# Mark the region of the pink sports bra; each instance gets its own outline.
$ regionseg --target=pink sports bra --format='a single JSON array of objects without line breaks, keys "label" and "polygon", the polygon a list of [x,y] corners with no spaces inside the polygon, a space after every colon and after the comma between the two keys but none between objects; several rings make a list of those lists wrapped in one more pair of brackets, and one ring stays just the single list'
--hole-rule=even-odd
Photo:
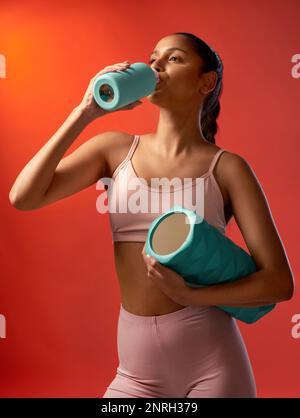
[{"label": "pink sports bra", "polygon": [[[109,217],[112,234],[112,241],[125,241],[146,242],[149,225],[153,220],[174,204],[180,204],[188,209],[195,210],[195,207],[185,201],[183,195],[183,191],[192,187],[193,198],[191,203],[195,204],[194,191],[197,179],[190,181],[187,185],[182,186],[182,181],[180,186],[165,189],[149,186],[145,179],[141,179],[136,173],[131,161],[134,152],[141,136],[135,135],[133,142],[126,157],[117,167],[112,175],[112,186],[108,188],[108,207]],[[202,199],[203,209],[202,213],[207,222],[216,227],[221,233],[225,234],[226,224],[224,212],[224,206],[222,194],[213,173],[214,166],[224,149],[220,149],[214,156],[209,167],[209,170],[198,179],[203,179],[203,188]],[[145,203],[144,197],[149,204],[149,198],[156,203],[156,207],[155,211],[151,209],[147,211],[132,211],[132,207],[137,208],[135,204],[135,194],[137,190],[137,185],[143,194],[142,198]],[[163,211],[163,200],[168,197],[170,205]],[[179,202],[175,199],[180,193],[182,200]],[[133,181],[134,187],[130,186],[128,190],[129,181]],[[128,206],[131,202],[130,211]]]}]

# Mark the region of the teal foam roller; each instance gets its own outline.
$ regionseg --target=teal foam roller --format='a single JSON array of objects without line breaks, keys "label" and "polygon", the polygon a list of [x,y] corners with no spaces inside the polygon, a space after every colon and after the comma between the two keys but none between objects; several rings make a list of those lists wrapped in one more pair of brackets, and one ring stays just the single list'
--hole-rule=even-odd
[{"label": "teal foam roller", "polygon": [[[189,287],[200,287],[230,282],[251,274],[257,270],[254,260],[244,249],[235,244],[232,240],[221,233],[217,228],[210,224],[201,216],[195,212],[179,205],[175,205],[153,220],[149,227],[145,247],[145,253],[153,257],[162,264],[174,270],[183,277]],[[241,321],[249,324],[255,322],[274,308],[275,304],[256,307],[240,307],[216,306]]]}]

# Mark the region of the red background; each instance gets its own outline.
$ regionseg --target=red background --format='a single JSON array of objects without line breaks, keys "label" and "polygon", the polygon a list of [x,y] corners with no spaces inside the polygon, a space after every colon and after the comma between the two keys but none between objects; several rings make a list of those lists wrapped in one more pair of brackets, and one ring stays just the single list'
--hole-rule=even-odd
[{"label": "red background", "polygon": [[[133,1],[70,1],[50,2],[1,0],[0,51],[7,58],[6,78],[0,79],[1,149],[0,204],[1,226],[1,288],[0,313],[6,316],[6,338],[0,339],[0,397],[87,397],[102,396],[114,376],[118,364],[116,334],[120,295],[114,264],[108,214],[100,215],[96,210],[96,200],[99,194],[94,186],[40,210],[21,212],[12,207],[8,199],[8,193],[16,177],[24,166],[55,132],[70,112],[80,101],[92,77],[105,66],[125,60],[146,62],[159,39],[173,32],[182,31],[190,32],[202,38],[218,51],[224,62],[224,92],[222,97],[217,144],[244,157],[253,168],[265,192],[277,227],[293,269],[296,285],[299,271],[299,224],[297,217],[299,210],[299,101],[300,79],[292,76],[292,56],[300,53],[299,22],[300,3],[296,0],[198,1],[186,1],[176,7],[173,0],[145,2]],[[298,288],[292,301],[280,303],[272,313],[253,325],[238,323],[246,344],[256,377],[258,397],[300,397],[300,376],[298,372],[300,356],[300,339],[292,337],[292,316],[300,312]],[[159,110],[145,99],[143,105],[133,110],[109,115],[94,122],[85,129],[66,154],[97,133],[109,130],[123,130],[135,135],[155,130]],[[237,225],[232,221],[226,234],[246,249]]]}]

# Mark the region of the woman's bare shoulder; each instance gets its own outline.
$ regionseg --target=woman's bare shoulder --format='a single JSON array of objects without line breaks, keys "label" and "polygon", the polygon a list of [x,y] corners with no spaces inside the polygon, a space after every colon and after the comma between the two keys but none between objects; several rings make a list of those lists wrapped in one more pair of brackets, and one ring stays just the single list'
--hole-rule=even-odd
[{"label": "woman's bare shoulder", "polygon": [[130,144],[134,138],[134,135],[124,131],[108,131],[104,133],[106,134],[105,135],[101,134],[99,134],[99,138],[101,136],[102,147],[103,149],[107,148],[108,153],[111,149],[122,147],[126,147],[126,145]]},{"label": "woman's bare shoulder", "polygon": [[251,175],[255,174],[250,164],[245,157],[244,157],[237,153],[225,149],[223,150],[227,151],[222,154],[222,158],[220,158],[220,166],[222,171],[222,175],[224,176],[229,175],[227,176],[237,175],[241,173],[242,172],[249,172],[247,173]]},{"label": "woman's bare shoulder", "polygon": [[225,152],[221,154],[217,162],[214,170],[214,174],[218,184],[222,192],[224,200],[225,206],[231,202],[229,197],[230,193],[230,188],[232,180],[235,177],[240,175],[246,171],[248,172],[248,175],[254,175],[249,164],[245,158],[238,154],[229,150],[223,148]]},{"label": "woman's bare shoulder", "polygon": [[106,163],[106,176],[110,178],[115,169],[126,156],[131,146],[134,139],[135,135],[124,131],[110,131],[108,135],[105,136],[101,145],[101,149],[105,159]]}]

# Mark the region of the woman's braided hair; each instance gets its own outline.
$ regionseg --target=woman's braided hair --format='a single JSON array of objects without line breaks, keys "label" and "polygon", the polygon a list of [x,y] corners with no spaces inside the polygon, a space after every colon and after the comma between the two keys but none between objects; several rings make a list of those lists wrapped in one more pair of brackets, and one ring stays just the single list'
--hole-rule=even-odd
[{"label": "woman's braided hair", "polygon": [[217,53],[207,44],[201,39],[190,33],[182,32],[178,32],[171,35],[183,35],[188,37],[191,41],[192,45],[197,53],[199,54],[203,61],[203,65],[202,72],[216,71],[217,75],[217,81],[214,90],[206,96],[203,106],[200,123],[202,132],[207,141],[215,144],[215,138],[218,128],[217,121],[220,111],[220,103],[219,99],[223,90],[223,84],[222,80],[223,76],[223,64],[221,59]]}]

